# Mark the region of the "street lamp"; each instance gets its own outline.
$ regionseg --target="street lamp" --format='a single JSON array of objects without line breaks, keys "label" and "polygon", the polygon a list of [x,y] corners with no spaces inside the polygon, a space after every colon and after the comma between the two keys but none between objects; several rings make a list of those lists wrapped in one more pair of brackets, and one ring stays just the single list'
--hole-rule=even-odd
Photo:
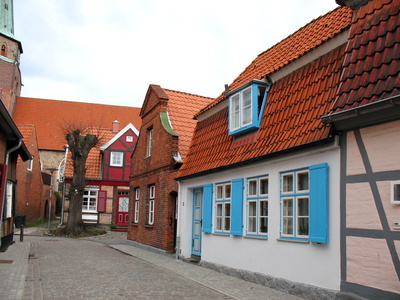
[{"label": "street lamp", "polygon": [[51,215],[51,210],[52,194],[53,175],[54,172],[58,170],[57,168],[47,168],[47,169],[51,174],[50,187],[50,191],[49,206],[48,223],[48,231],[50,231]]}]

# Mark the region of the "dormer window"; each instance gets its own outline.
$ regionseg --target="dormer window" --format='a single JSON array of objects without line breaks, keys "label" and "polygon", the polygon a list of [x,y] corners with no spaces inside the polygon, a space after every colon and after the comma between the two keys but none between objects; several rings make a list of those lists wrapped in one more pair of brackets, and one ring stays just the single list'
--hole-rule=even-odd
[{"label": "dormer window", "polygon": [[229,135],[239,135],[259,128],[263,109],[264,108],[269,88],[269,85],[265,82],[257,80],[252,80],[247,84],[229,93]]}]

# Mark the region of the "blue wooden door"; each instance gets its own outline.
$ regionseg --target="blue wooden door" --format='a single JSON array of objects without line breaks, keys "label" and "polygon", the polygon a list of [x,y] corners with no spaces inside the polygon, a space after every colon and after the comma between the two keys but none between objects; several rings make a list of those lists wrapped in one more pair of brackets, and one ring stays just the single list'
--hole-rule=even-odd
[{"label": "blue wooden door", "polygon": [[194,189],[193,192],[193,216],[192,221],[193,219],[192,230],[192,254],[200,256],[201,254],[201,245],[202,223],[202,207],[203,189],[199,188],[200,189]]}]

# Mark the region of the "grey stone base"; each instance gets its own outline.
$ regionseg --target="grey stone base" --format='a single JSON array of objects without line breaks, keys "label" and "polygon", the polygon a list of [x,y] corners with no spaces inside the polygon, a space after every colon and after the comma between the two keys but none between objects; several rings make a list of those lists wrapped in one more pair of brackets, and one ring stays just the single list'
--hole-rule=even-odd
[{"label": "grey stone base", "polygon": [[306,299],[320,300],[325,299],[340,300],[349,299],[361,299],[361,298],[351,294],[344,294],[337,291],[325,289],[310,285],[294,282],[280,278],[272,277],[267,275],[229,267],[208,262],[201,260],[199,264],[204,267],[212,269],[218,272],[254,283],[258,284]]}]

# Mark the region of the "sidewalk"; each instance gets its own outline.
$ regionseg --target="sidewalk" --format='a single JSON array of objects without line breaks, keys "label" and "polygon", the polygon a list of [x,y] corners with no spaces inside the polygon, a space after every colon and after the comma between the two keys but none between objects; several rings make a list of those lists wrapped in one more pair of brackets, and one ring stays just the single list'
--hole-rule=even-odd
[{"label": "sidewalk", "polygon": [[[174,259],[173,255],[160,254],[138,247],[126,240],[126,233],[114,232],[109,231],[105,235],[87,238],[83,239],[102,243],[114,249],[126,254],[173,272],[204,286],[226,295],[234,299],[275,299],[292,300],[301,298],[268,288],[264,286],[252,283],[230,276],[193,264]],[[7,251],[0,254],[0,287],[0,299],[22,299],[24,292],[25,281],[28,270],[28,263],[30,248],[30,242],[20,242],[19,229],[16,229],[14,239],[15,243],[9,247]],[[47,231],[47,225],[38,227],[24,228],[24,235],[43,236]]]}]

